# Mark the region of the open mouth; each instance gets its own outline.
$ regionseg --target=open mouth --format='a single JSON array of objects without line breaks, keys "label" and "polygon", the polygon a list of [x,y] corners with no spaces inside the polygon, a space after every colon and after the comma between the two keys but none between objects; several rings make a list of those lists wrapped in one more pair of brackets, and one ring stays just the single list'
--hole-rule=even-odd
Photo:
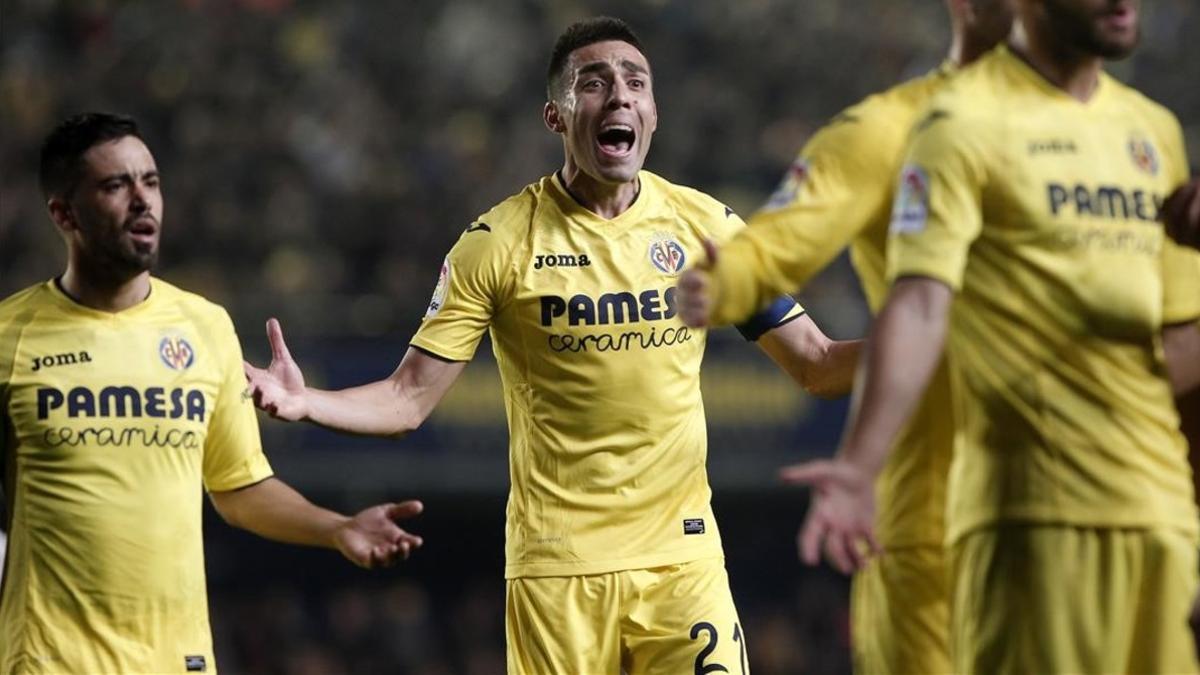
[{"label": "open mouth", "polygon": [[1136,20],[1136,12],[1132,6],[1127,4],[1121,3],[1103,14],[1104,21],[1111,26],[1118,29],[1127,29],[1131,28]]},{"label": "open mouth", "polygon": [[636,139],[636,134],[633,128],[626,124],[606,124],[597,135],[597,142],[600,148],[605,154],[613,156],[623,156],[629,154]]},{"label": "open mouth", "polygon": [[152,218],[140,218],[132,223],[127,229],[133,239],[140,242],[147,243],[153,242],[157,235],[158,227],[157,222]]}]

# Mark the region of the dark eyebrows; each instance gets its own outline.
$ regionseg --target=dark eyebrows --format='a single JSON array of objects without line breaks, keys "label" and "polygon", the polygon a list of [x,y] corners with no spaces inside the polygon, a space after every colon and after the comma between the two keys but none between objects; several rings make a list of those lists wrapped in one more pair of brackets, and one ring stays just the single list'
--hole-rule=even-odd
[{"label": "dark eyebrows", "polygon": [[[579,78],[592,73],[608,70],[611,68],[608,62],[604,61],[596,61],[583,65],[576,70],[576,77]],[[623,59],[620,65],[624,70],[639,74],[649,75],[649,71],[640,64],[627,59]]]},{"label": "dark eyebrows", "polygon": [[106,175],[101,177],[97,180],[97,184],[101,185],[115,180],[119,180],[126,183],[131,183],[138,179],[144,180],[149,179],[156,179],[160,178],[159,171],[155,169],[135,174],[128,172],[123,172]]}]

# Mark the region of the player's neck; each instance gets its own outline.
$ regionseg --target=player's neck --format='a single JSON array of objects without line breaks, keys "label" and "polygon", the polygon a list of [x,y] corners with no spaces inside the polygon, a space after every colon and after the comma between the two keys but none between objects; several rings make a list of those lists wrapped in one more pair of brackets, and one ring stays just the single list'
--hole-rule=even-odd
[{"label": "player's neck", "polygon": [[1104,60],[1099,56],[1078,50],[1058,39],[1046,30],[1028,29],[1018,22],[1009,41],[1009,49],[1049,82],[1081,102],[1088,102],[1096,91]]},{"label": "player's neck", "polygon": [[72,300],[87,307],[105,312],[116,313],[130,308],[146,300],[150,292],[150,273],[146,271],[127,279],[120,279],[94,271],[89,271],[88,266],[72,262],[60,279],[60,287]]},{"label": "player's neck", "polygon": [[559,175],[567,191],[580,205],[604,219],[612,219],[627,211],[637,199],[640,189],[640,180],[636,175],[632,181],[615,184],[598,181],[583,171],[568,158]]}]

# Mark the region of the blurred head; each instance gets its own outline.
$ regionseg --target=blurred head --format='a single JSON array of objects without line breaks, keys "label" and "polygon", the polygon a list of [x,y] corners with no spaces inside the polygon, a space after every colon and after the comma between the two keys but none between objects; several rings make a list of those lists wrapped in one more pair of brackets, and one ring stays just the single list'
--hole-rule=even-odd
[{"label": "blurred head", "polygon": [[632,182],[644,163],[657,122],[650,67],[637,38],[625,23],[617,19],[602,17],[579,22],[571,26],[558,38],[550,60],[547,77],[547,103],[544,110],[546,127],[563,136],[566,152],[581,170],[595,180],[606,183]]},{"label": "blurred head", "polygon": [[1041,23],[1046,33],[1065,46],[1082,53],[1109,59],[1120,59],[1129,56],[1139,43],[1139,24],[1140,0],[1020,0],[1023,20]]},{"label": "blurred head", "polygon": [[116,278],[130,278],[150,269],[157,259],[163,207],[158,170],[153,157],[141,138],[136,122],[127,117],[102,113],[86,113],[67,119],[49,134],[42,146],[39,179],[51,217],[65,238],[72,258],[98,270],[102,269]]},{"label": "blurred head", "polygon": [[954,33],[951,58],[965,64],[977,58],[1005,40],[1011,31],[1013,16],[1012,5],[1014,0],[946,0],[946,5],[951,16]]}]

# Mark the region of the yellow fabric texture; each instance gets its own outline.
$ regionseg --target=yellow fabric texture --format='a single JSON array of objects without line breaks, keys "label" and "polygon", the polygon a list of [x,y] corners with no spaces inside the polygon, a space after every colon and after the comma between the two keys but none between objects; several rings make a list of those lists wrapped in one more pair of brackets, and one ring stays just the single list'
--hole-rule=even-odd
[{"label": "yellow fabric texture", "polygon": [[1008,523],[972,531],[953,545],[953,651],[957,673],[1179,673],[1197,673],[1195,645],[1188,621],[1197,586],[1197,551],[1191,539],[1174,529],[1102,529],[1036,524]]},{"label": "yellow fabric texture", "polygon": [[744,223],[727,208],[710,197],[642,171],[639,195],[627,212],[607,221],[578,204],[554,175],[546,177],[486,213],[468,228],[446,258],[431,308],[411,344],[440,358],[470,360],[484,332],[489,329],[504,388],[510,438],[510,488],[506,533],[506,577],[582,575],[657,566],[722,555],[720,538],[712,512],[705,466],[707,447],[699,374],[707,332],[686,328],[676,314],[676,281],[688,260],[703,253],[703,239],[727,240]]},{"label": "yellow fabric texture", "polygon": [[201,531],[202,485],[210,490],[231,490],[268,478],[272,473],[261,447],[253,404],[246,398],[241,351],[229,317],[220,307],[154,279],[148,299],[114,315],[76,304],[51,282],[29,288],[0,303],[0,402],[4,420],[4,462],[11,520],[5,578],[0,603],[0,672],[186,672],[186,657],[202,658],[209,673],[215,670],[208,619]]},{"label": "yellow fabric texture", "polygon": [[871,559],[866,567],[853,576],[851,591],[851,631],[854,672],[860,675],[904,674],[919,673],[934,675],[952,672],[950,649],[949,572],[943,545],[932,545],[889,550]]},{"label": "yellow fabric texture", "polygon": [[750,674],[744,632],[733,603],[722,558],[708,558],[675,565],[586,576],[521,578],[507,580],[506,625],[509,675],[540,675],[546,673],[623,673],[634,675],[661,673],[725,672],[735,675]]},{"label": "yellow fabric texture", "polygon": [[1186,448],[1165,369],[1160,333],[1164,324],[1200,317],[1200,278],[1194,256],[1166,241],[1156,206],[1188,176],[1180,126],[1167,110],[1105,75],[1090,102],[1081,103],[1053,86],[1002,46],[954,78],[936,97],[927,116],[917,126],[896,199],[888,255],[890,276],[920,276],[940,280],[958,292],[951,312],[948,351],[961,439],[949,476],[948,540],[998,521],[1050,522],[1099,527],[1172,527],[1195,537],[1198,523]]}]

